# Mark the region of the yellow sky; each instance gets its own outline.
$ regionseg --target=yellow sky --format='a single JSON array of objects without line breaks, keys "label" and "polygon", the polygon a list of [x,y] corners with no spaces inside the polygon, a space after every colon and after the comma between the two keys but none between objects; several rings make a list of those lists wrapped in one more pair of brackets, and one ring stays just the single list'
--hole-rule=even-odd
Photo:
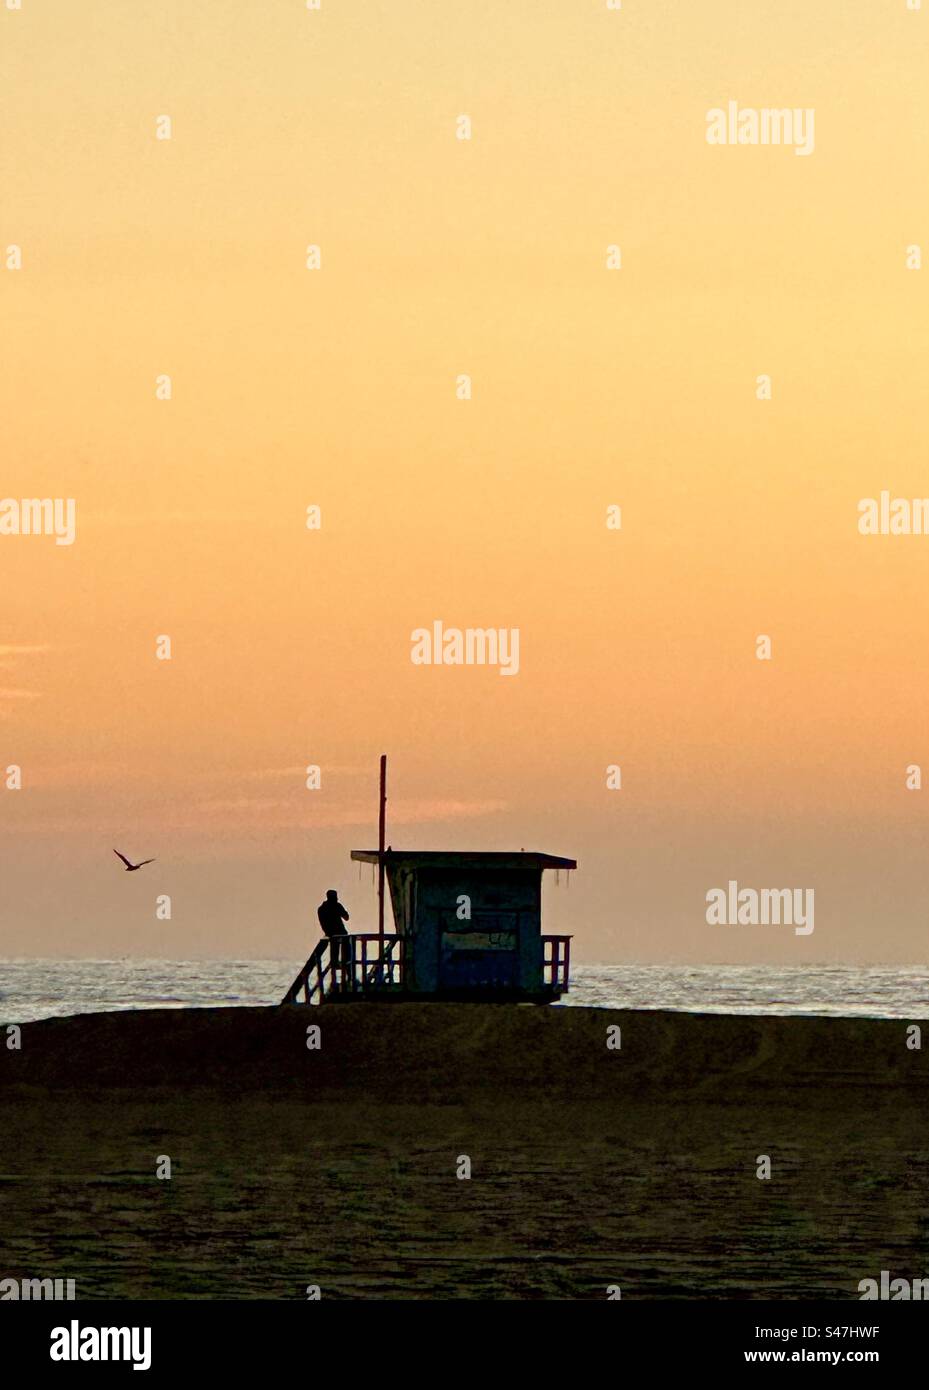
[{"label": "yellow sky", "polygon": [[[19,12],[0,7],[0,249],[22,247],[22,270],[0,270],[0,496],[75,498],[77,541],[0,535],[0,768],[22,765],[23,791],[0,790],[0,954],[306,954],[312,905],[337,884],[363,926],[374,906],[347,853],[375,841],[377,754],[391,754],[390,838],[396,848],[536,848],[580,859],[572,885],[549,894],[550,927],[575,932],[580,959],[922,959],[929,899],[927,791],[905,790],[906,765],[929,767],[929,536],[860,537],[856,509],[862,496],[927,496],[927,272],[906,270],[906,246],[928,246],[926,15],[897,0],[713,0],[713,4],[532,0],[453,2],[247,0],[24,0]],[[732,877],[748,885],[816,887],[815,934],[708,927],[704,894]],[[409,633],[434,622],[520,629],[520,672],[413,666]],[[706,144],[706,111],[728,103],[815,109],[815,152]],[[110,847],[158,865],[122,878]],[[154,921],[155,893],[172,894],[172,921]],[[155,660],[157,635],[172,636],[172,661]],[[622,765],[622,791],[606,791],[606,767]],[[321,790],[304,789],[306,765],[322,767]],[[773,660],[754,657],[760,633],[772,635]],[[158,374],[171,374],[172,400],[155,399]],[[605,528],[608,505],[622,506],[622,531]],[[756,400],[758,375],[772,376],[772,400]],[[305,529],[309,504],[322,507],[322,530]],[[305,269],[307,245],[321,247],[321,270]],[[605,269],[609,245],[621,246],[622,270]],[[459,374],[472,377],[472,400],[456,398]],[[455,139],[460,114],[472,119],[471,141]],[[155,140],[160,115],[171,116],[172,139]]]}]

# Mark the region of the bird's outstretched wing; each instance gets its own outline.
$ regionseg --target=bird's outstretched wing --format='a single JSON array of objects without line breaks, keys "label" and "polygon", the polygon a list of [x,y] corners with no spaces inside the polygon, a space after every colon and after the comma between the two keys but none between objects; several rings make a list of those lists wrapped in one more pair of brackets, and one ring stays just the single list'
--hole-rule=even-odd
[{"label": "bird's outstretched wing", "polygon": [[121,860],[127,867],[131,867],[130,861],[118,851],[114,849],[113,851]]},{"label": "bird's outstretched wing", "polygon": [[139,868],[145,865],[150,863],[155,862],[155,858],[151,858],[142,861],[134,867]]}]

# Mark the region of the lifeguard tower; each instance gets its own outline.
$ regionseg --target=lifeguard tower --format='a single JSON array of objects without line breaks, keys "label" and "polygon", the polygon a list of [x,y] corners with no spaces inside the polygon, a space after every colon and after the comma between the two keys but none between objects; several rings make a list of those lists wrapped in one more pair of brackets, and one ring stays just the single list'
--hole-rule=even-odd
[{"label": "lifeguard tower", "polygon": [[[351,851],[351,860],[378,867],[379,931],[321,940],[282,1002],[286,1004],[375,999],[505,1001],[546,1003],[559,999],[569,988],[570,936],[542,934],[541,905],[542,876],[546,870],[569,871],[576,868],[576,860],[535,852],[483,852],[399,851],[383,847],[386,793],[386,759],[381,758],[381,849]],[[389,889],[395,931],[384,930],[384,881]]]}]

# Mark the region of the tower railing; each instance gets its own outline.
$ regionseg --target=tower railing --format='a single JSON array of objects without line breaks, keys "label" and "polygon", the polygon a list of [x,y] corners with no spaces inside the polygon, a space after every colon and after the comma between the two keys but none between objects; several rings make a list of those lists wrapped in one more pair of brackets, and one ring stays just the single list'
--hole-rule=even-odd
[{"label": "tower railing", "polygon": [[571,936],[543,935],[543,985],[562,994],[569,990],[570,955]]},{"label": "tower railing", "polygon": [[[410,943],[408,938],[396,934],[358,933],[319,941],[282,1000],[282,1004],[318,1004],[330,999],[361,999],[402,993],[407,983],[407,955]],[[542,986],[548,996],[556,998],[569,990],[571,936],[566,935],[543,935]]]}]

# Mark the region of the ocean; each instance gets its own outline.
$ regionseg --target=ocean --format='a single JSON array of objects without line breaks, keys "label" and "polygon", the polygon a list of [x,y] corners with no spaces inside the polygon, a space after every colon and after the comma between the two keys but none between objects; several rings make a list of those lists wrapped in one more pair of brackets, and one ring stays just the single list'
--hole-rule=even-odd
[{"label": "ocean", "polygon": [[[628,964],[613,965],[579,964],[572,966],[570,992],[557,1007],[591,1005],[614,1008],[663,1009],[710,1013],[929,1018],[929,970],[924,966],[781,966]],[[69,960],[19,959],[0,960],[0,1022],[26,1022],[49,1017],[127,1009],[277,1005],[303,962],[278,959],[230,960],[127,960]]]}]

